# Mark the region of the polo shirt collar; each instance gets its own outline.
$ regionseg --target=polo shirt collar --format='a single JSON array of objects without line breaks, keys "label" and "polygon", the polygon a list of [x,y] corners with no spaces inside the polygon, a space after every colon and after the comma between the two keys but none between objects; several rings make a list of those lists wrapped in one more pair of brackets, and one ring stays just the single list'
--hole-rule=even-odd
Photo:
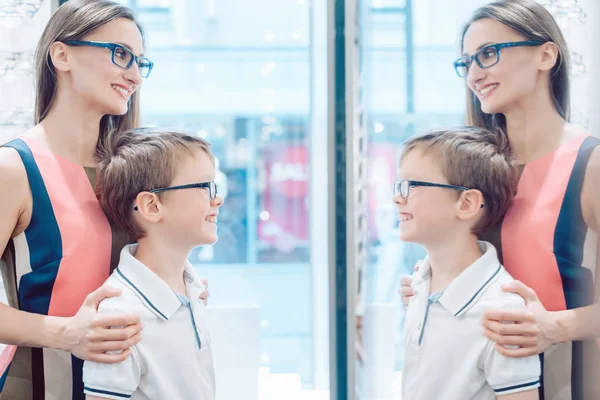
[{"label": "polo shirt collar", "polygon": [[[485,290],[499,275],[502,267],[498,259],[496,249],[490,243],[481,241],[477,243],[484,254],[449,284],[437,301],[457,318],[462,315],[476,303]],[[427,257],[415,275],[415,285],[426,283],[429,289],[429,280],[431,276],[431,267]]]},{"label": "polo shirt collar", "polygon": [[[148,309],[158,317],[164,320],[168,320],[178,309],[182,304],[181,300],[168,284],[142,263],[134,257],[137,250],[137,244],[132,244],[124,247],[120,255],[120,261],[115,273],[118,279],[131,288],[136,295]],[[184,278],[186,285],[187,294],[190,299],[199,298],[200,293],[205,289],[190,263],[186,262],[184,273]]]}]

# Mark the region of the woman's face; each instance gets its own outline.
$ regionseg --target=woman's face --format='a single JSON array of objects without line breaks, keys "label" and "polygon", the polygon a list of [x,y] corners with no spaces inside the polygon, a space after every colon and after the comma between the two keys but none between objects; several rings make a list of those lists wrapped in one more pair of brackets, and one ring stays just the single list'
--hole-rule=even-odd
[{"label": "woman's face", "polygon": [[[537,64],[539,47],[509,47],[499,50],[499,62],[489,68],[480,68],[476,61],[472,63],[466,78],[469,89],[476,95],[480,102],[482,111],[488,114],[508,112],[522,101],[535,92],[538,79],[538,71]],[[472,23],[466,32],[463,43],[463,55],[471,56],[486,45],[499,43],[523,41],[527,39],[506,25],[491,19],[481,19]]]},{"label": "woman's face", "polygon": [[[111,49],[87,46],[68,46],[69,72],[70,85],[79,99],[101,114],[124,115],[128,110],[129,99],[142,83],[142,77],[137,65],[134,61],[129,69],[123,69],[112,62]],[[86,41],[116,43],[126,48],[139,57],[143,52],[143,42],[141,34],[135,23],[127,18],[119,18],[96,29],[81,39]]]}]

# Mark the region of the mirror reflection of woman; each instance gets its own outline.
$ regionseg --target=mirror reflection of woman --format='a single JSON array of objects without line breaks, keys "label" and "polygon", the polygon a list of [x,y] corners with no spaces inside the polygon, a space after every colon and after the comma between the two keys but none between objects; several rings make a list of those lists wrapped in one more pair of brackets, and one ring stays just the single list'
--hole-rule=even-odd
[{"label": "mirror reflection of woman", "polygon": [[[600,393],[600,353],[594,339],[600,337],[600,306],[597,302],[600,293],[596,278],[598,267],[598,235],[600,224],[600,140],[592,136],[582,127],[569,123],[569,52],[562,34],[551,14],[534,0],[504,0],[491,3],[477,10],[467,24],[461,37],[461,57],[454,62],[457,74],[464,79],[468,90],[468,122],[507,136],[520,178],[517,196],[503,221],[484,238],[496,246],[506,268],[516,281],[504,289],[523,296],[528,306],[526,311],[489,310],[483,319],[484,335],[497,343],[497,351],[510,357],[523,357],[538,353],[544,364],[540,399],[593,399]],[[411,296],[410,279],[405,277],[402,282],[401,293],[405,299]]]}]

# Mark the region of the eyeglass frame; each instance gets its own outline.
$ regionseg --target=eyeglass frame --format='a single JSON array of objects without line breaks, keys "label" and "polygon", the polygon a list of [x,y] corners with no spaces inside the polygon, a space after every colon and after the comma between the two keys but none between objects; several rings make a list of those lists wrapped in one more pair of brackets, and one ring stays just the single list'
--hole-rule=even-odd
[{"label": "eyeglass frame", "polygon": [[[130,69],[134,62],[135,62],[138,67],[140,74],[143,78],[148,78],[155,63],[146,57],[139,57],[126,47],[117,43],[103,42],[92,41],[70,40],[63,43],[69,46],[85,46],[110,49],[111,51],[111,59],[112,63],[120,68],[127,70]],[[115,53],[118,48],[122,49],[132,56],[126,67],[121,66],[115,62]],[[149,71],[144,75],[142,72],[142,68],[140,64],[144,59],[148,64],[143,66]]]},{"label": "eyeglass frame", "polygon": [[[167,191],[184,189],[197,188],[206,188],[209,190],[209,194],[210,200],[214,200],[217,196],[218,192],[218,187],[215,181],[208,181],[210,182],[205,182],[189,184],[179,185],[174,186],[162,187],[157,188],[145,191],[151,193],[159,193]],[[138,204],[133,206],[134,211],[138,211]],[[212,188],[214,185],[214,194]]]},{"label": "eyeglass frame", "polygon": [[[526,40],[528,41],[506,42],[498,43],[487,45],[478,50],[476,53],[470,56],[464,56],[460,57],[453,62],[453,64],[455,71],[460,78],[466,77],[474,60],[480,68],[483,69],[489,68],[497,64],[500,60],[500,50],[506,48],[529,46],[540,46],[546,42],[535,40]],[[497,56],[497,60],[492,64],[484,67],[479,59],[479,55],[491,48],[495,49]],[[465,60],[469,60],[464,62],[464,66],[468,69],[466,75],[461,75],[458,71],[458,63]]]},{"label": "eyeglass frame", "polygon": [[[423,181],[403,179],[394,183],[394,195],[400,195],[401,198],[406,199],[410,196],[410,189],[413,187],[431,187],[444,188],[456,190],[460,191],[464,191],[475,190],[463,186],[444,184],[435,183]],[[408,182],[408,187],[406,195],[407,196],[403,196],[401,190],[396,190],[401,186],[403,182]],[[485,207],[485,203],[481,203],[481,208]]]}]

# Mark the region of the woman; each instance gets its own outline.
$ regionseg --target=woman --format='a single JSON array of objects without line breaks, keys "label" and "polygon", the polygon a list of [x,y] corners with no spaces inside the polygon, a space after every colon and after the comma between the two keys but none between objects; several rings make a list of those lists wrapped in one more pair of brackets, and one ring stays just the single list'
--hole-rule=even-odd
[{"label": "woman", "polygon": [[95,169],[108,135],[116,134],[139,125],[138,89],[152,69],[152,62],[143,56],[143,32],[129,9],[108,0],[71,0],[59,8],[47,24],[36,51],[36,86],[35,127],[0,149],[0,192],[3,198],[0,213],[0,251],[3,255],[2,276],[10,307],[0,303],[0,343],[8,344],[0,355],[0,390],[2,400],[53,399],[84,399],[81,375],[83,359],[107,363],[120,362],[128,356],[130,347],[140,340],[140,321],[136,315],[121,315],[107,318],[96,316],[97,305],[103,298],[118,295],[118,291],[101,286],[117,262],[118,251],[129,241],[125,234],[111,225],[101,210],[94,194]]},{"label": "woman", "polygon": [[[501,224],[483,237],[497,247],[506,268],[517,281],[504,290],[522,295],[528,305],[525,311],[489,310],[483,319],[484,334],[497,343],[497,350],[507,356],[517,358],[539,353],[544,367],[540,399],[594,399],[600,392],[597,381],[599,355],[593,339],[600,336],[600,305],[595,302],[599,294],[595,282],[595,273],[598,268],[596,235],[600,227],[600,196],[598,183],[600,179],[600,140],[589,135],[580,127],[569,123],[569,51],[554,18],[534,0],[506,0],[491,3],[478,9],[463,30],[461,38],[462,55],[454,64],[458,75],[465,78],[468,89],[468,122],[507,136],[519,173],[519,183],[517,196]],[[401,294],[405,299],[413,294],[408,277],[402,280]],[[519,346],[506,349],[503,345]]]}]

